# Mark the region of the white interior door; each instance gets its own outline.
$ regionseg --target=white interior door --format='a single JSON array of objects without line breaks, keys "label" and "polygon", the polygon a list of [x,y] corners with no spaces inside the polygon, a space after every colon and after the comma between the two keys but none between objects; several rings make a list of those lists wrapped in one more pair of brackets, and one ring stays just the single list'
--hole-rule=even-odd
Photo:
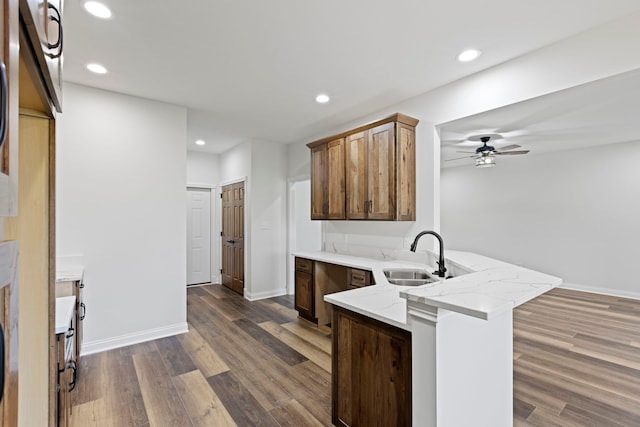
[{"label": "white interior door", "polygon": [[187,188],[187,285],[206,283],[211,283],[211,190],[206,188]]}]

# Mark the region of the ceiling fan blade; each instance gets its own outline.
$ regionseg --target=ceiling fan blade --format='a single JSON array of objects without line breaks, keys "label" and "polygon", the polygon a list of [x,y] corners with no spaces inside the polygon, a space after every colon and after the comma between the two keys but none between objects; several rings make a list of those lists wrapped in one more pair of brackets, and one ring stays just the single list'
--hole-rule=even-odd
[{"label": "ceiling fan blade", "polygon": [[520,150],[518,151],[511,151],[505,152],[495,151],[491,154],[500,155],[520,155],[529,153],[529,150]]},{"label": "ceiling fan blade", "polygon": [[461,159],[474,158],[478,156],[473,155],[475,156],[469,156],[461,157],[450,159],[445,159],[445,162],[448,161],[460,160]]},{"label": "ceiling fan blade", "polygon": [[516,144],[512,144],[510,145],[509,145],[502,147],[499,148],[500,151],[504,151],[511,150],[516,148],[520,148],[521,146]]},{"label": "ceiling fan blade", "polygon": [[456,151],[456,153],[461,153],[474,154],[478,154],[474,151],[475,152],[463,151]]}]

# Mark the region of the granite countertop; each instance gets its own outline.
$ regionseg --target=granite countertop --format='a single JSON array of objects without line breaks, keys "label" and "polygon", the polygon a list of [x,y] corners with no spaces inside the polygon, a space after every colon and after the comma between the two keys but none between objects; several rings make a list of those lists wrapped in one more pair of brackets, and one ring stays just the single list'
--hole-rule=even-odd
[{"label": "granite countertop", "polygon": [[450,250],[445,252],[445,263],[450,272],[453,268],[470,272],[447,280],[420,286],[400,286],[389,284],[382,270],[392,268],[418,268],[433,272],[433,267],[423,263],[400,260],[380,260],[328,252],[301,252],[293,255],[319,261],[372,271],[376,285],[325,295],[324,300],[330,303],[406,330],[412,329],[407,323],[406,301],[408,300],[487,320],[532,299],[561,284],[562,279],[472,253]]},{"label": "granite countertop", "polygon": [[55,334],[65,333],[68,329],[75,310],[75,306],[76,300],[75,296],[69,296],[67,297],[62,297],[56,298],[55,326]]}]

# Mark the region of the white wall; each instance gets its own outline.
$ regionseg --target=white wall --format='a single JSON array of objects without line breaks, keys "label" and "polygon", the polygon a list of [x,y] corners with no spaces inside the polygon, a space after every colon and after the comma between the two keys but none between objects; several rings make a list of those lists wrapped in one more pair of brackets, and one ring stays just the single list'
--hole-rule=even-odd
[{"label": "white wall", "polygon": [[87,353],[186,331],[186,220],[185,197],[186,163],[186,108],[72,84],[65,84],[65,111],[57,120],[57,256],[82,256],[85,272],[87,316],[85,322],[84,348]]},{"label": "white wall", "polygon": [[575,286],[639,297],[635,269],[637,242],[640,237],[638,214],[640,210],[640,171],[636,165],[640,155],[640,141],[582,149],[504,159],[494,168],[459,167],[442,169],[442,232],[451,247],[480,253],[557,276]]},{"label": "white wall", "polygon": [[310,204],[311,191],[310,184],[310,180],[304,180],[293,183],[293,198],[292,203],[295,216],[295,221],[293,233],[295,237],[293,251],[318,251],[322,249],[322,239],[321,235],[322,229],[321,225],[323,221],[312,221],[310,218],[311,213]]},{"label": "white wall", "polygon": [[187,184],[201,184],[213,186],[217,186],[220,180],[219,175],[220,174],[219,157],[217,154],[207,153],[202,152],[188,151],[187,153],[186,162]]},{"label": "white wall", "polygon": [[288,293],[293,294],[295,290],[295,266],[294,253],[303,251],[308,252],[318,251],[322,250],[322,221],[315,221],[310,219],[310,201],[311,193],[310,178],[302,180],[289,182],[288,204],[289,208],[288,223],[289,241],[288,250],[287,267]]},{"label": "white wall", "polygon": [[286,222],[286,171],[287,150],[285,145],[263,141],[256,141],[252,143],[251,206],[250,224],[251,228],[251,257],[252,282],[247,290],[247,299],[259,299],[286,293],[286,237],[287,233]]},{"label": "white wall", "polygon": [[[331,249],[332,245],[341,250],[367,253],[367,247],[378,246],[397,249],[401,247],[408,248],[413,236],[422,229],[440,229],[440,160],[439,139],[434,126],[450,121],[617,74],[640,68],[640,55],[629,55],[628,52],[637,52],[637,42],[640,38],[640,12],[583,33],[463,79],[335,128],[329,129],[306,142],[353,128],[368,122],[399,112],[412,116],[420,120],[416,131],[417,163],[417,218],[415,223],[361,222],[328,221],[325,228],[325,249]],[[309,150],[301,143],[289,147],[289,177],[304,175],[300,165],[304,165],[308,175],[309,161]],[[445,236],[445,246],[455,248]]]}]

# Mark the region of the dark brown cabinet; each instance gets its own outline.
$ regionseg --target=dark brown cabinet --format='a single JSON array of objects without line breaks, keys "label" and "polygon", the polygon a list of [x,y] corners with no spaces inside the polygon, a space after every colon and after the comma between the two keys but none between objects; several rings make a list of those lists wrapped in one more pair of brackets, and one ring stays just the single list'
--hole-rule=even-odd
[{"label": "dark brown cabinet", "polygon": [[46,89],[49,100],[58,112],[62,112],[62,56],[64,45],[64,31],[62,14],[63,10],[63,0],[19,0],[20,15],[24,24],[26,38],[33,48],[33,55],[40,72],[40,77]]},{"label": "dark brown cabinet", "polygon": [[314,299],[315,295],[313,271],[314,271],[314,262],[310,260],[296,257],[295,262],[295,308],[301,317],[314,322],[316,321],[315,312],[315,306]]},{"label": "dark brown cabinet", "polygon": [[311,174],[312,178],[311,205],[311,219],[345,219],[345,208],[344,199],[345,195],[344,138],[339,138],[311,148]]},{"label": "dark brown cabinet", "polygon": [[76,335],[76,318],[72,317],[69,327],[65,332],[56,334],[56,340],[57,392],[57,399],[56,406],[57,420],[56,425],[64,427],[69,425],[71,416],[71,410],[73,403],[71,392],[75,389],[77,378],[77,361],[74,357],[77,336]]},{"label": "dark brown cabinet", "polygon": [[347,132],[307,144],[311,151],[311,188],[312,219],[386,220],[415,221],[415,130],[418,120],[401,114],[396,114],[384,119]]},{"label": "dark brown cabinet", "polygon": [[383,426],[387,427],[400,426],[406,427],[411,425],[411,333],[338,307],[334,307],[332,327],[332,423],[337,426]]},{"label": "dark brown cabinet", "polygon": [[349,268],[348,271],[347,285],[348,289],[353,289],[371,285],[375,284],[372,275],[370,271],[357,269],[353,268]]},{"label": "dark brown cabinet", "polygon": [[80,280],[76,280],[56,283],[56,298],[70,296],[75,296],[76,300],[76,304],[74,312],[74,321],[75,327],[74,338],[73,359],[75,360],[76,370],[76,376],[79,376],[79,365],[83,333],[83,325],[86,314],[86,306],[83,299],[84,293],[84,283]]},{"label": "dark brown cabinet", "polygon": [[394,123],[388,123],[354,134],[347,137],[346,164],[347,174],[346,178],[347,184],[347,218],[356,219],[392,220],[395,216],[395,193],[394,189],[395,175],[395,160]]}]

